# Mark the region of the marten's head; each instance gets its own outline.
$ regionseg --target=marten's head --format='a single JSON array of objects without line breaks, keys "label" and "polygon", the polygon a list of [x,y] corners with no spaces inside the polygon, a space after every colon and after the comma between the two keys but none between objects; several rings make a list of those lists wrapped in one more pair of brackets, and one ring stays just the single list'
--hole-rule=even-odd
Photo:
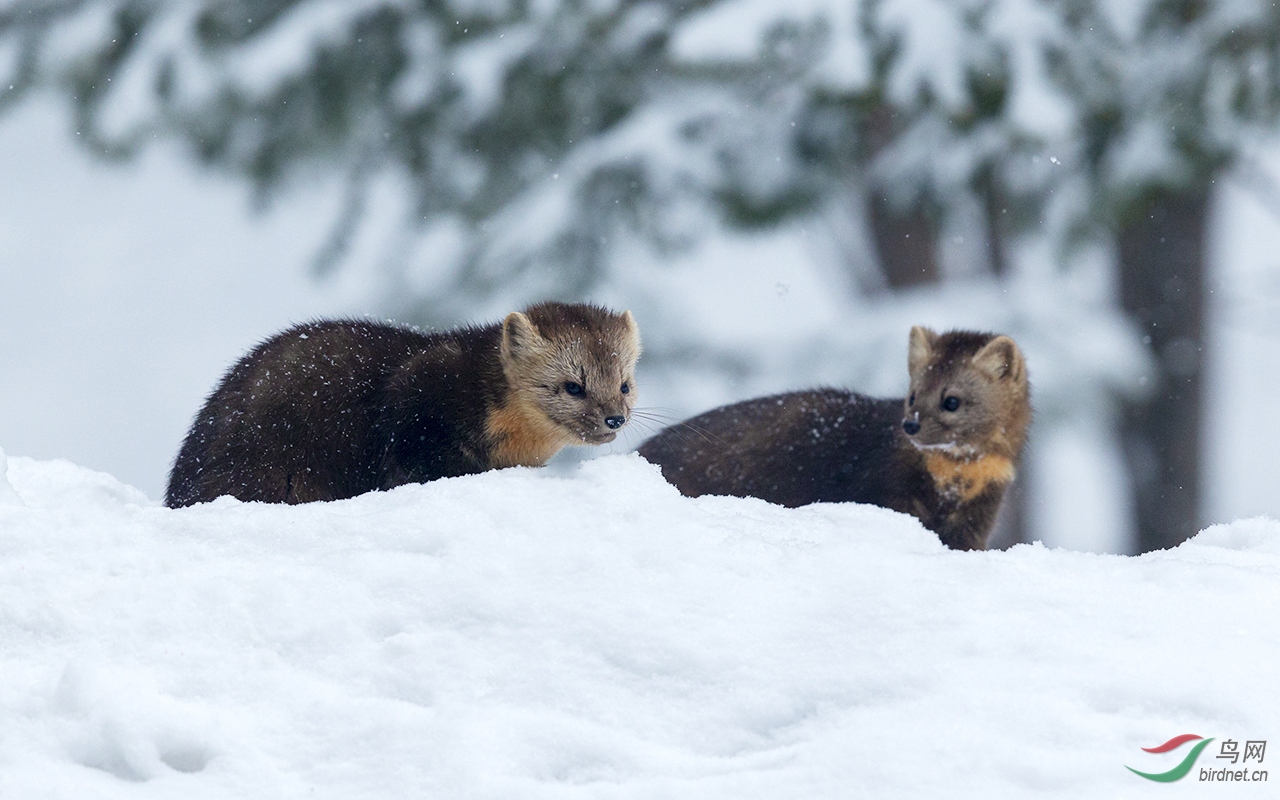
[{"label": "marten's head", "polygon": [[913,444],[922,449],[935,450],[954,458],[967,459],[993,455],[1016,459],[1022,447],[1031,415],[1027,373],[1023,356],[1014,341],[1007,336],[954,330],[940,335],[918,325],[911,330],[909,344],[910,389],[904,404],[903,428]]},{"label": "marten's head", "polygon": [[514,401],[525,409],[535,409],[564,434],[565,443],[602,444],[613,440],[630,418],[636,395],[634,372],[641,349],[638,327],[629,311],[618,314],[597,306],[546,302],[509,314],[502,325],[501,362]]}]

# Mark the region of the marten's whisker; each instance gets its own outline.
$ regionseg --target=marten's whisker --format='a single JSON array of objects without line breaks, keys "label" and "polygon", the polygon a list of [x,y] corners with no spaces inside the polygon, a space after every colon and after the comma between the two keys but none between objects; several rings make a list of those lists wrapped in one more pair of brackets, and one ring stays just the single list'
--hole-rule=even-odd
[{"label": "marten's whisker", "polygon": [[689,421],[687,421],[672,427],[679,430],[686,435],[691,434],[695,435],[706,442],[721,445],[725,444],[725,440],[721,437],[710,431],[700,426]]},{"label": "marten's whisker", "polygon": [[669,423],[677,418],[671,414],[657,412],[649,408],[643,408],[641,409],[633,409],[632,413],[633,417],[638,416],[646,419],[650,419],[666,423]]}]

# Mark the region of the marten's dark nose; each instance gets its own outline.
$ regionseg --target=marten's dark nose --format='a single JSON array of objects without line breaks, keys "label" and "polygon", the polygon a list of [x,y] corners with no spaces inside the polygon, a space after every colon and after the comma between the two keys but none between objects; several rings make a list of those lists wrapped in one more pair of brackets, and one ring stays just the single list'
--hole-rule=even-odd
[{"label": "marten's dark nose", "polygon": [[909,435],[914,435],[920,431],[920,423],[913,419],[904,419],[902,425],[905,432]]},{"label": "marten's dark nose", "polygon": [[615,430],[621,427],[625,424],[626,420],[624,416],[619,415],[617,416],[610,416],[605,418],[605,424],[611,429]]}]

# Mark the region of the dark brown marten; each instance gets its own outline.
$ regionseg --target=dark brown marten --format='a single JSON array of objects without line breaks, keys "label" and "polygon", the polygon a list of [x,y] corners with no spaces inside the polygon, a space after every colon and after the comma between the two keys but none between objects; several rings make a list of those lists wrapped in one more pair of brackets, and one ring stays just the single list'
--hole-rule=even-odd
[{"label": "dark brown marten", "polygon": [[260,344],[231,369],[197,415],[173,466],[164,503],[176,508],[228,495],[247,501],[295,503],[346,498],[374,490],[516,465],[539,466],[565,446],[610,442],[629,418],[635,397],[634,368],[640,352],[638,329],[630,313],[617,314],[595,306],[545,303],[508,315],[502,323],[433,333],[366,321],[320,321],[296,326]]},{"label": "dark brown marten", "polygon": [[1025,361],[1014,341],[1006,336],[959,331],[939,335],[919,326],[911,330],[909,354],[910,392],[906,399],[874,399],[843,390],[820,389],[756,399],[716,409],[661,432],[638,449],[641,455],[661,468],[664,477],[688,497],[708,494],[756,497],[791,508],[817,502],[866,502],[914,515],[951,549],[984,549],[1006,488],[1012,480],[1031,416]]}]

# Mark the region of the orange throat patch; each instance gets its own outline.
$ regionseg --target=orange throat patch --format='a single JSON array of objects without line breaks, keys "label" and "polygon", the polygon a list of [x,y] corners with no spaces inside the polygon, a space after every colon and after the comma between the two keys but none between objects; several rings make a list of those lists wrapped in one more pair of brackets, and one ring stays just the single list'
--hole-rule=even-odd
[{"label": "orange throat patch", "polygon": [[997,455],[989,455],[967,460],[957,459],[939,452],[926,452],[924,456],[926,469],[930,474],[939,493],[951,497],[956,497],[962,502],[968,502],[982,493],[993,484],[1002,488],[1014,479],[1016,471],[1011,459]]},{"label": "orange throat patch", "polygon": [[541,466],[567,445],[581,443],[567,431],[553,422],[539,409],[527,400],[514,396],[505,406],[495,409],[489,414],[486,426],[486,432],[492,444],[489,460],[490,468],[502,468],[514,466]]}]

